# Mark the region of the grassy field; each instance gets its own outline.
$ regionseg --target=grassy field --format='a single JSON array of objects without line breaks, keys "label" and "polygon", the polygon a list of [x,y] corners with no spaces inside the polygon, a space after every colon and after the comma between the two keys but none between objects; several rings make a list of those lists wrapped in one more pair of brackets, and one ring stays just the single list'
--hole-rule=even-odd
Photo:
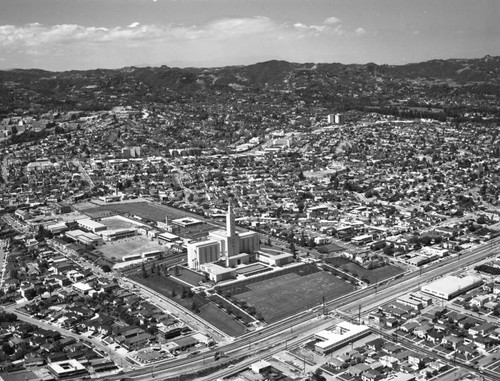
[{"label": "grassy field", "polygon": [[234,296],[235,299],[247,302],[247,304],[255,307],[257,311],[263,316],[266,322],[271,323],[279,320],[298,312],[317,306],[322,303],[323,295],[327,301],[343,295],[355,289],[352,285],[326,272],[319,272],[302,276],[293,273],[256,283],[251,284],[246,287],[251,290]]},{"label": "grassy field", "polygon": [[205,277],[195,272],[185,268],[181,266],[178,267],[179,271],[179,276],[175,276],[173,270],[172,272],[172,276],[181,280],[193,286],[198,286],[200,281],[204,281]]},{"label": "grassy field", "polygon": [[329,243],[329,244],[317,246],[316,248],[319,252],[323,254],[327,254],[340,251],[345,250],[344,248],[334,243]]},{"label": "grassy field", "polygon": [[112,217],[106,217],[101,219],[100,222],[101,223],[107,226],[108,230],[120,229],[127,228],[137,228],[141,226],[143,226],[143,224],[138,223],[130,219],[127,219],[120,216],[114,216]]},{"label": "grassy field", "polygon": [[172,208],[168,208],[160,204],[153,205],[146,202],[128,202],[130,203],[114,204],[108,204],[100,206],[91,205],[86,209],[82,209],[83,212],[93,213],[108,210],[114,211],[120,213],[129,213],[140,217],[147,220],[158,221],[164,221],[167,216],[169,220],[181,218],[186,216],[186,213],[176,210]]},{"label": "grassy field", "polygon": [[336,257],[334,258],[330,258],[325,261],[336,267],[346,270],[355,276],[360,279],[365,280],[369,283],[373,284],[397,275],[403,273],[405,270],[399,267],[391,265],[387,265],[379,268],[370,270],[363,267],[356,263],[352,262],[345,258]]},{"label": "grassy field", "polygon": [[236,337],[243,335],[246,331],[246,327],[242,324],[237,321],[232,317],[222,310],[212,304],[205,304],[200,310],[199,316],[219,329],[227,334],[231,336]]}]

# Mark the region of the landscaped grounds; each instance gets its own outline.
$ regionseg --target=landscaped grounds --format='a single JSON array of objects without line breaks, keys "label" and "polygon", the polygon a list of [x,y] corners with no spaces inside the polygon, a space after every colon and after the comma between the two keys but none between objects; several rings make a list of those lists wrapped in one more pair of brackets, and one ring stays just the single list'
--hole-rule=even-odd
[{"label": "landscaped grounds", "polygon": [[291,315],[319,305],[323,302],[323,297],[327,301],[344,295],[354,289],[352,285],[327,272],[317,272],[301,276],[295,273],[292,273],[255,283],[247,285],[248,291],[232,296],[239,301],[244,301],[249,305],[254,306],[258,312],[262,315],[266,322],[272,323]]}]

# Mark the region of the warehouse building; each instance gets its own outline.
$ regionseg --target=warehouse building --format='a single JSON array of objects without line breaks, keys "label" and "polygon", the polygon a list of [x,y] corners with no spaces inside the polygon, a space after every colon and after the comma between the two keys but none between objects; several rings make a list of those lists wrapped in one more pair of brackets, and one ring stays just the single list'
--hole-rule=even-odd
[{"label": "warehouse building", "polygon": [[482,283],[482,278],[473,276],[465,276],[461,277],[450,275],[441,278],[422,287],[421,291],[428,294],[445,300],[449,300],[457,296],[481,285]]}]

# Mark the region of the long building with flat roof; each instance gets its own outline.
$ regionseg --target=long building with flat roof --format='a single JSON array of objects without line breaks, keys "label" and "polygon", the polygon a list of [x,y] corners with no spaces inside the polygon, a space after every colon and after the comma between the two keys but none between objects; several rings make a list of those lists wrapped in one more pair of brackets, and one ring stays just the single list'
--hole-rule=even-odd
[{"label": "long building with flat roof", "polygon": [[83,229],[89,231],[93,233],[95,233],[106,230],[107,226],[91,219],[82,219],[77,221],[78,226]]},{"label": "long building with flat roof", "polygon": [[421,291],[444,300],[449,300],[482,284],[482,277],[466,276],[460,277],[452,275],[448,275],[426,285],[421,287]]}]

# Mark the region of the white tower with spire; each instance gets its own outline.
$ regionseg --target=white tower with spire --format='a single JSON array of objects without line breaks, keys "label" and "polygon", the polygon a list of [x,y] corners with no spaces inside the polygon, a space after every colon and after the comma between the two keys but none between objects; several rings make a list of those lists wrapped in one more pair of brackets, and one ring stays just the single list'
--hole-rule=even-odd
[{"label": "white tower with spire", "polygon": [[226,237],[225,241],[226,251],[226,264],[229,268],[229,261],[230,257],[234,256],[239,254],[239,238],[236,232],[235,221],[235,216],[233,210],[232,203],[230,200],[229,204],[226,219]]},{"label": "white tower with spire", "polygon": [[235,217],[233,212],[232,203],[233,202],[229,201],[228,209],[226,217],[226,233],[228,237],[232,237],[235,236],[236,231],[235,230]]}]

